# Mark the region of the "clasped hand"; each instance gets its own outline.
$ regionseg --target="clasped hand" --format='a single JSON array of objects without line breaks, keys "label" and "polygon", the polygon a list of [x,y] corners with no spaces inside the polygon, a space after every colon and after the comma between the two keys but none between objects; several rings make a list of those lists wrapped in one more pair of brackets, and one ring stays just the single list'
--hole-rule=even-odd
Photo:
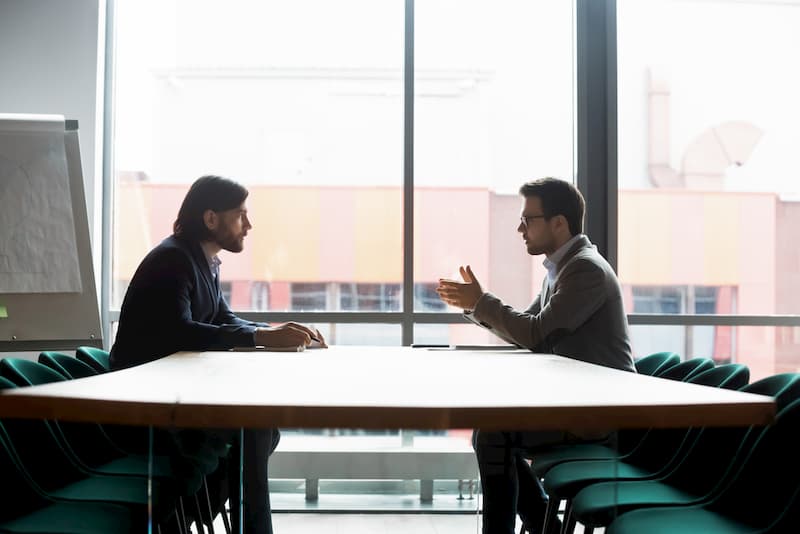
[{"label": "clasped hand", "polygon": [[288,322],[277,326],[261,327],[257,328],[255,334],[255,344],[270,347],[313,346],[323,348],[328,348],[324,338],[318,329],[292,322]]},{"label": "clasped hand", "polygon": [[445,303],[462,309],[468,311],[472,311],[483,293],[481,286],[471,269],[469,265],[459,267],[459,272],[464,282],[447,279],[439,279],[439,284],[436,290],[439,296]]}]

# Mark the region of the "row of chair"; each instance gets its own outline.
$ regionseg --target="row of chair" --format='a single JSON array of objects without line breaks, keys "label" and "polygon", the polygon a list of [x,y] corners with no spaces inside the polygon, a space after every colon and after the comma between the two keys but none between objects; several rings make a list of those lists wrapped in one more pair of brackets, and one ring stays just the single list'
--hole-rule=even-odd
[{"label": "row of chair", "polygon": [[[194,520],[200,533],[205,523],[213,534],[213,519],[216,513],[210,502],[205,477],[217,470],[226,450],[199,449],[188,454],[171,454],[165,450],[150,451],[151,434],[149,429],[57,421],[6,419],[0,422],[0,471],[3,481],[3,505],[0,509],[0,532],[20,533],[41,532],[79,534],[99,534],[146,531],[149,514],[159,531],[188,533],[190,523]],[[0,359],[0,390],[89,377],[108,370],[108,352],[83,346],[76,351],[76,357],[54,352],[41,352],[38,362],[17,358]],[[225,521],[226,530],[230,532],[229,522]]]},{"label": "row of chair", "polygon": [[712,360],[697,358],[682,362],[675,353],[659,353],[637,360],[636,366],[639,373],[711,387],[715,387],[771,396],[776,400],[777,420],[769,427],[620,430],[613,443],[562,446],[536,456],[531,466],[534,475],[540,477],[550,498],[542,531],[547,533],[556,522],[560,502],[566,501],[562,533],[572,533],[577,523],[583,524],[585,534],[604,526],[609,534],[653,533],[658,534],[785,532],[800,532],[800,434],[797,430],[800,419],[800,375],[792,373],[774,375],[749,385],[749,370],[741,364],[714,365]]}]

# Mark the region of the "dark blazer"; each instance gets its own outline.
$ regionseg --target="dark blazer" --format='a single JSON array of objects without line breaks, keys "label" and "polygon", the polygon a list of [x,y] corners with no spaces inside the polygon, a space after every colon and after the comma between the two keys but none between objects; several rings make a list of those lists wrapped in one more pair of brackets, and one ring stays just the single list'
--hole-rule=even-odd
[{"label": "dark blazer", "polygon": [[472,315],[474,319],[500,337],[536,352],[552,353],[614,368],[634,371],[626,314],[624,310],[620,285],[616,275],[611,267],[586,236],[581,236],[557,265],[557,276],[551,292],[545,278],[542,291],[525,311],[520,312],[504,304],[492,294],[486,292],[478,302]]},{"label": "dark blazer", "polygon": [[113,369],[120,369],[151,361],[182,350],[202,350],[227,349],[236,346],[253,346],[255,328],[264,324],[242,320],[232,313],[222,295],[218,281],[212,275],[207,258],[200,244],[172,236],[165,239],[144,258],[133,276],[122,304],[116,340],[111,351],[111,365]]}]

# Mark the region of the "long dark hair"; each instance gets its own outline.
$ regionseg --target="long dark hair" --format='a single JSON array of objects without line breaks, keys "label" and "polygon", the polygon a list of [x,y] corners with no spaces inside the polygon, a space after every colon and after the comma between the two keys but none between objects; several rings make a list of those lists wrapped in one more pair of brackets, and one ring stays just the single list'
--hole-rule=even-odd
[{"label": "long dark hair", "polygon": [[218,212],[237,208],[244,202],[248,195],[247,189],[233,180],[213,175],[207,175],[199,178],[192,184],[183,201],[173,226],[173,232],[174,236],[200,241],[206,240],[212,236],[205,224],[203,217],[204,212],[209,209]]}]

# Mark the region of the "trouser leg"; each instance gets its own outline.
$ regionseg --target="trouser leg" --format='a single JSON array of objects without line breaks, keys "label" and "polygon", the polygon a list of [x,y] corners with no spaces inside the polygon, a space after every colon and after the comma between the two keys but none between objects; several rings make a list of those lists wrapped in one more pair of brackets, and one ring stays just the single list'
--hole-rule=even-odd
[{"label": "trouser leg", "polygon": [[[242,441],[237,440],[232,450],[231,463],[232,472],[229,478],[232,482],[229,491],[231,497],[232,525],[234,533],[243,532],[247,534],[272,534],[271,512],[268,485],[268,458],[278,445],[280,434],[277,429],[245,429],[242,434]],[[243,513],[239,515],[239,504],[241,500]],[[239,473],[240,460],[244,469]]]},{"label": "trouser leg", "polygon": [[483,534],[514,534],[516,503],[518,491],[518,479],[508,433],[494,432],[484,432],[477,430],[473,432],[473,447],[477,457],[483,496],[483,505],[482,530]]},{"label": "trouser leg", "polygon": [[532,470],[522,454],[518,453],[514,463],[517,470],[518,487],[517,506],[516,511],[526,527],[535,532],[543,522],[547,506],[548,498],[541,482]]},{"label": "trouser leg", "polygon": [[565,442],[565,434],[561,432],[485,432],[477,430],[473,432],[473,444],[478,462],[483,494],[483,534],[513,534],[518,510],[526,525],[536,528],[543,523],[547,502],[547,497],[539,481],[531,472],[524,458],[533,451]]}]

